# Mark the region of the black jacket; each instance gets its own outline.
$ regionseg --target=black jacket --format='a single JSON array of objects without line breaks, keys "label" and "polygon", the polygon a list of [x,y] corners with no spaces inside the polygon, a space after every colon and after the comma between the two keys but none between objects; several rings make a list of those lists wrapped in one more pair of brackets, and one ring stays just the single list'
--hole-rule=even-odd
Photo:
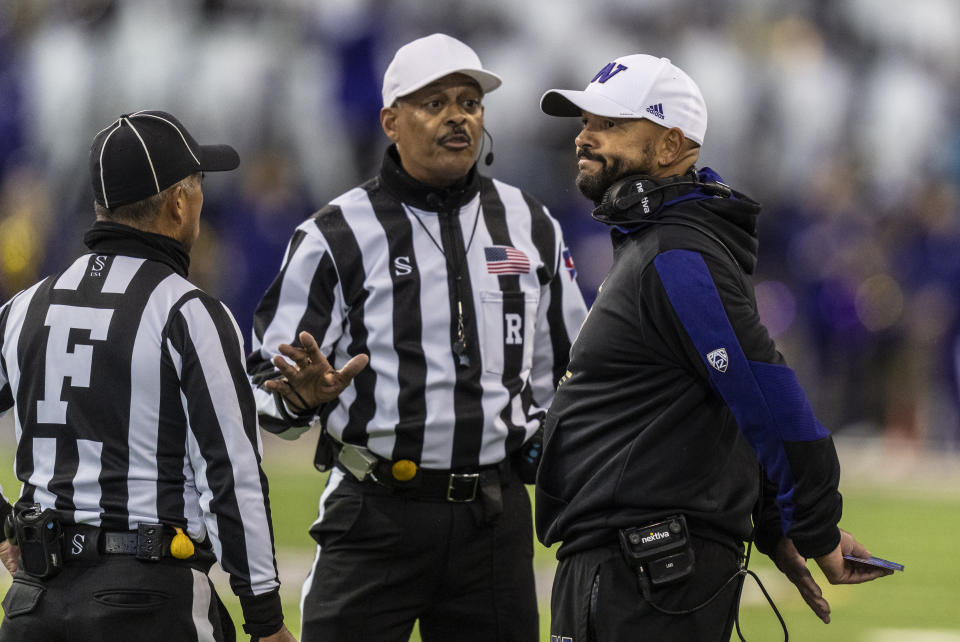
[{"label": "black jacket", "polygon": [[[747,540],[752,533],[751,512],[758,500],[761,464],[772,494],[757,533],[759,547],[767,553],[782,532],[792,537],[800,553],[808,557],[826,554],[839,543],[840,496],[838,492],[839,466],[831,437],[813,415],[806,397],[759,319],[750,278],[756,264],[758,204],[736,191],[725,199],[688,184],[670,188],[661,195],[666,205],[648,215],[637,209],[626,212],[636,226],[613,229],[615,261],[572,348],[571,362],[547,416],[543,458],[537,480],[536,523],[539,538],[547,545],[562,541],[558,556],[615,541],[617,528],[642,524],[673,513],[684,512],[694,531],[733,541]],[[700,177],[715,175],[705,169]]]}]

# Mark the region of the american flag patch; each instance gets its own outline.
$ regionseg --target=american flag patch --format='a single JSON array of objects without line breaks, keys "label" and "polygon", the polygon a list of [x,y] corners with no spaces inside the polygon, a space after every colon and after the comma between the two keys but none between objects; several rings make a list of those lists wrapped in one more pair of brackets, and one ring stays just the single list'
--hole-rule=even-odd
[{"label": "american flag patch", "polygon": [[489,274],[525,274],[530,272],[530,263],[529,259],[525,253],[513,247],[505,246],[492,246],[483,248]]},{"label": "american flag patch", "polygon": [[569,249],[564,247],[562,251],[562,256],[564,264],[567,270],[570,275],[571,280],[575,279],[577,273],[573,259]]}]

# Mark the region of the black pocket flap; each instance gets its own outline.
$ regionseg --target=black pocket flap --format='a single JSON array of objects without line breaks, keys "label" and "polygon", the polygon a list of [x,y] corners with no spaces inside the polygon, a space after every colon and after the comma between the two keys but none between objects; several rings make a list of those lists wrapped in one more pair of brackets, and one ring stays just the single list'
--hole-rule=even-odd
[{"label": "black pocket flap", "polygon": [[12,618],[32,612],[37,606],[46,589],[41,585],[19,579],[15,579],[2,602],[2,607],[7,618]]}]

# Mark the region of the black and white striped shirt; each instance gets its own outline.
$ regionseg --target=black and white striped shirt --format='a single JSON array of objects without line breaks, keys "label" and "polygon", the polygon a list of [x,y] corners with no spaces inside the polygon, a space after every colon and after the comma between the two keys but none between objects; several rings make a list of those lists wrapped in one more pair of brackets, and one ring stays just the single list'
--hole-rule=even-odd
[{"label": "black and white striped shirt", "polygon": [[[280,343],[293,343],[301,330],[311,331],[335,368],[360,352],[370,355],[370,362],[336,401],[324,406],[320,419],[339,441],[363,446],[387,460],[410,459],[429,469],[459,469],[496,464],[515,451],[536,431],[568,362],[570,344],[587,313],[558,223],[541,204],[519,189],[471,171],[462,187],[437,192],[404,173],[392,147],[387,153],[379,176],[340,196],[295,229],[279,275],[262,300],[255,317],[253,347],[247,366],[255,384],[273,373],[272,359]],[[263,427],[279,432],[291,428],[270,392],[258,388],[255,393]],[[462,306],[466,349],[462,361],[455,352],[459,315],[458,298]]]},{"label": "black and white striped shirt", "polygon": [[17,438],[16,475],[24,483],[18,504],[58,509],[63,521],[125,531],[136,529],[139,522],[180,526],[197,542],[207,536],[241,599],[275,592],[278,587],[266,481],[260,467],[260,445],[255,403],[243,366],[242,339],[228,309],[185,279],[188,258],[177,242],[112,223],[97,223],[85,239],[93,251],[78,258],[68,269],[25,290],[0,307],[0,413],[12,409]]}]

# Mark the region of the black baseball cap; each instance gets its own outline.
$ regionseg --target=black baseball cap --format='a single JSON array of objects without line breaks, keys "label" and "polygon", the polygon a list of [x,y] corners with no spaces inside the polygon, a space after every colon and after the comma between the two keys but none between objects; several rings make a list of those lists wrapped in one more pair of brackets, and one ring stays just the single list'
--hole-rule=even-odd
[{"label": "black baseball cap", "polygon": [[239,166],[239,157],[235,149],[227,145],[199,145],[174,115],[161,111],[145,110],[123,115],[113,123],[96,134],[91,147],[89,158],[92,184],[96,201],[108,209],[139,201],[154,195],[196,172],[229,171]]}]

